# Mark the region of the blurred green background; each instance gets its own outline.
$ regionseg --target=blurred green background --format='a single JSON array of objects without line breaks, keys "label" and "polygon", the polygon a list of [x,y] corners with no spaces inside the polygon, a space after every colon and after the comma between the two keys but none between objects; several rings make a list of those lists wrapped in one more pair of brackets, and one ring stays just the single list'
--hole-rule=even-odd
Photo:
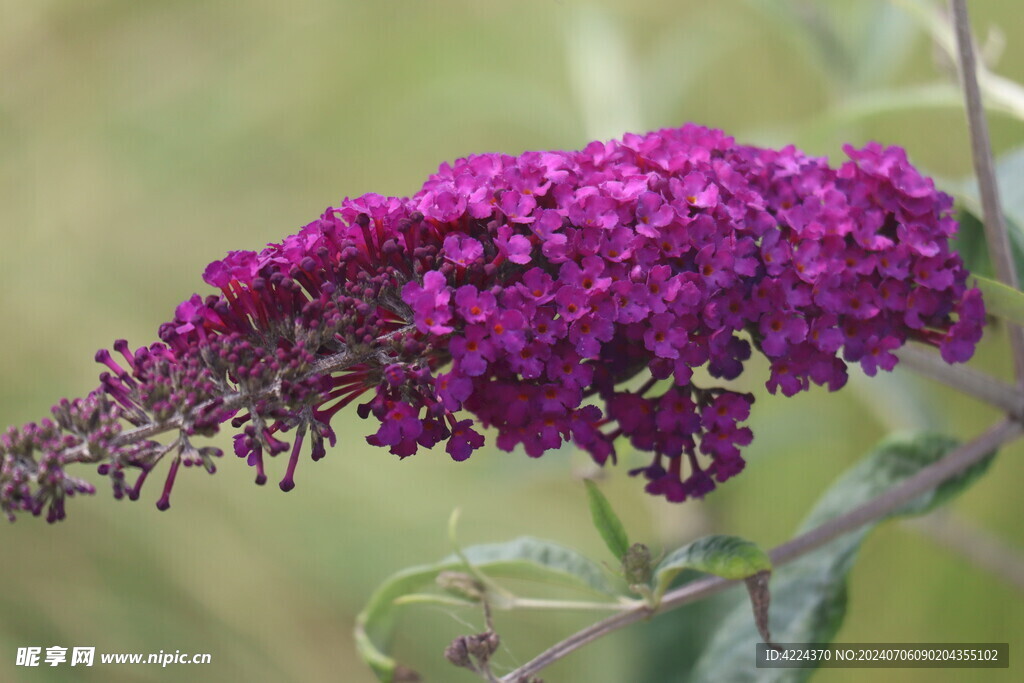
[{"label": "blurred green background", "polygon": [[[97,382],[92,353],[120,337],[145,345],[183,297],[207,289],[199,277],[206,263],[233,249],[255,249],[291,233],[348,194],[411,194],[438,163],[472,152],[581,147],[589,140],[693,121],[724,129],[742,141],[768,145],[794,144],[839,161],[841,143],[874,140],[905,146],[917,165],[943,178],[960,178],[971,171],[965,120],[953,99],[916,100],[914,86],[943,82],[948,65],[911,15],[888,3],[860,0],[837,2],[551,2],[298,0],[293,2],[0,0],[0,423],[40,420],[59,397],[85,395]],[[368,428],[353,413],[338,423],[340,443],[323,462],[302,462],[293,493],[255,486],[245,464],[227,455],[215,476],[183,471],[167,513],[154,509],[161,482],[151,482],[138,503],[112,500],[104,482],[95,498],[71,500],[68,520],[52,527],[30,516],[0,528],[0,681],[370,680],[354,651],[350,628],[371,590],[394,570],[446,556],[445,523],[454,506],[463,508],[460,537],[468,544],[539,534],[610,561],[590,524],[579,474],[590,471],[584,458],[566,451],[536,461],[488,448],[459,465],[437,451],[402,461],[363,442]],[[892,429],[931,427],[968,439],[996,418],[994,411],[902,370],[871,380],[858,376],[838,395],[818,390],[789,400],[764,393],[765,368],[754,363],[740,385],[757,393],[748,471],[703,501],[674,505],[651,499],[619,466],[601,484],[637,539],[671,547],[713,530],[742,535],[768,547],[785,540],[827,484]],[[839,642],[1011,642],[1011,662],[1024,654],[1024,613],[1020,589],[915,526],[889,523],[870,536],[852,576],[850,609]],[[680,681],[713,621],[714,604],[700,604],[617,634],[545,671],[547,681]],[[1021,447],[1008,447],[983,480],[951,506],[958,523],[994,535],[1009,548],[1024,547]],[[396,637],[396,653],[436,682],[476,680],[444,662],[441,650],[456,635],[481,630],[478,613],[410,608]],[[204,666],[14,667],[17,646],[95,646],[99,652],[210,652],[214,663]],[[506,671],[592,620],[592,615],[497,614],[505,645],[495,663]],[[974,25],[1004,75],[1024,80],[1024,28],[1015,2],[975,2]],[[829,670],[814,679],[822,682],[1020,680],[1020,665],[1011,670]],[[1009,373],[1004,335],[992,328],[973,364],[996,374]],[[996,114],[990,119],[997,152],[1024,144],[1024,122]]]}]

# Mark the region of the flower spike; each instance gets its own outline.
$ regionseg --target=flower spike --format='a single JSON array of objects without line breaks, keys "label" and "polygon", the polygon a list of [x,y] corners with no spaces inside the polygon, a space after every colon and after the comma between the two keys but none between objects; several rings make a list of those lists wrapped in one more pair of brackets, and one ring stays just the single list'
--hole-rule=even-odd
[{"label": "flower spike", "polygon": [[[71,463],[94,463],[111,480],[116,497],[137,498],[142,482],[166,454],[174,452],[158,507],[166,508],[180,464],[213,470],[218,449],[192,447],[191,440],[233,427],[235,453],[257,469],[257,484],[266,482],[266,459],[290,451],[280,489],[292,490],[304,443],[317,461],[335,439],[331,418],[354,401],[359,416],[379,422],[366,440],[403,458],[442,443],[453,460],[463,461],[486,442],[477,425],[494,430],[497,447],[538,457],[571,441],[601,464],[614,459],[620,439],[652,455],[648,464],[630,472],[645,477],[647,491],[676,502],[704,495],[742,470],[753,396],[694,381],[694,368],[724,382],[739,377],[754,349],[769,359],[768,391],[789,396],[818,384],[835,391],[846,383],[848,363],[858,363],[869,376],[897,364],[893,351],[911,339],[937,345],[947,362],[967,361],[981,335],[985,306],[949,242],[956,230],[951,199],[915,170],[898,147],[843,148],[849,159],[837,169],[792,147],[776,150],[740,145],[721,132],[692,124],[565,151],[474,155],[440,167],[411,198],[368,195],[343,201],[293,235],[258,252],[238,250],[207,266],[202,278],[220,294],[189,297],[159,330],[160,342],[132,351],[123,339],[95,356],[105,369],[92,395],[54,407],[54,419],[8,431],[0,439],[0,507],[11,518],[23,511],[63,519],[65,496],[92,492],[92,485],[64,474]],[[169,446],[150,439],[160,432],[174,432]]]}]

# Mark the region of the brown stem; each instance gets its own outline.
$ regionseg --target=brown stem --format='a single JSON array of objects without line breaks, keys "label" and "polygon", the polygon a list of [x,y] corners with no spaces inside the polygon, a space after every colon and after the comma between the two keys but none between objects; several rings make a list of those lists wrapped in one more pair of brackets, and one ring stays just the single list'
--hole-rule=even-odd
[{"label": "brown stem", "polygon": [[[957,44],[958,58],[969,126],[973,161],[980,194],[986,240],[997,278],[1014,289],[1020,289],[1000,200],[989,136],[977,75],[976,60],[966,4],[966,0],[951,0],[950,5]],[[1018,385],[1024,386],[1024,331],[1016,325],[1009,324],[1010,341],[1013,351]]]},{"label": "brown stem", "polygon": [[964,365],[949,365],[936,353],[926,350],[923,346],[908,344],[895,352],[901,364],[925,376],[947,385],[961,392],[1000,408],[1009,415],[1017,419],[1024,418],[1024,393],[1019,388]]}]

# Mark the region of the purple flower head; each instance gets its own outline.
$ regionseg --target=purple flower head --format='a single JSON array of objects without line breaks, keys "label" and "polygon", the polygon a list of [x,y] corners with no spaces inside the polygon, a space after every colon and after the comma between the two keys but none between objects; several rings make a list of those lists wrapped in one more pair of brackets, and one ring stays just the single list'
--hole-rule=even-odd
[{"label": "purple flower head", "polygon": [[708,178],[703,172],[695,171],[682,178],[671,178],[669,187],[673,200],[681,206],[691,206],[701,209],[713,208],[718,204],[719,196],[719,187]]},{"label": "purple flower head", "polygon": [[674,359],[679,357],[679,350],[687,341],[688,337],[685,329],[676,326],[676,317],[668,313],[654,314],[650,319],[651,323],[649,328],[644,335],[644,341],[646,348],[652,352],[656,357]]},{"label": "purple flower head", "polygon": [[169,461],[158,506],[166,509],[180,466],[213,469],[218,450],[193,443],[229,426],[235,433],[235,450],[265,483],[268,457],[287,459],[280,488],[292,490],[303,450],[318,461],[335,440],[332,418],[362,396],[355,414],[378,423],[366,440],[403,458],[441,444],[454,460],[464,460],[487,442],[477,423],[492,430],[496,447],[538,457],[571,440],[600,464],[615,460],[622,440],[651,459],[631,473],[644,476],[647,491],[675,502],[703,496],[743,469],[752,397],[714,385],[740,376],[754,348],[769,358],[768,391],[790,396],[817,384],[836,391],[847,381],[847,362],[859,363],[867,374],[894,368],[898,348],[910,340],[936,345],[948,363],[968,360],[982,334],[985,306],[948,241],[955,231],[951,200],[912,167],[901,148],[845,148],[849,160],[837,169],[792,147],[776,150],[741,145],[719,131],[691,125],[587,145],[583,150],[475,155],[442,165],[411,198],[367,194],[330,208],[299,232],[258,252],[236,251],[207,267],[202,277],[217,293],[187,298],[159,330],[160,342],[132,350],[122,341],[96,355],[102,367],[98,388],[86,398],[57,404],[53,419],[9,430],[0,439],[0,507],[10,518],[22,511],[62,519],[66,497],[92,488],[64,471],[72,465],[96,464],[117,497],[138,498],[142,484],[164,458]]},{"label": "purple flower head", "polygon": [[568,218],[576,227],[587,228],[610,229],[619,223],[616,200],[607,196],[603,196],[597,186],[585,186],[576,190],[572,203],[568,206]]},{"label": "purple flower head", "polygon": [[583,358],[573,350],[566,350],[556,356],[552,356],[547,365],[546,372],[548,378],[555,383],[570,388],[582,390],[590,386],[594,376],[594,366],[582,362]]}]

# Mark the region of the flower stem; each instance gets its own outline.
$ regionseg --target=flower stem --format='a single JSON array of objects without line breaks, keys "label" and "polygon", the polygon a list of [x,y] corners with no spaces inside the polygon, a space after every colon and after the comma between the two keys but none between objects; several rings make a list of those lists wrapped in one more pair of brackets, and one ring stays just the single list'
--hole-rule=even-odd
[{"label": "flower stem", "polygon": [[975,566],[1003,580],[1024,594],[1024,553],[989,531],[970,521],[948,512],[937,512],[927,516],[903,522],[903,526],[921,533],[938,544],[957,554]]},{"label": "flower stem", "polygon": [[963,393],[1000,408],[1013,418],[1018,419],[1024,418],[1024,392],[1015,387],[987,374],[962,365],[948,365],[938,354],[928,351],[919,345],[909,344],[895,352],[902,364],[918,373],[947,385]]},{"label": "flower stem", "polygon": [[617,602],[599,602],[564,600],[551,600],[514,597],[505,603],[495,602],[495,607],[504,610],[526,609],[547,610],[586,610],[609,611],[625,611],[634,609],[644,604],[643,601],[632,600]]}]

